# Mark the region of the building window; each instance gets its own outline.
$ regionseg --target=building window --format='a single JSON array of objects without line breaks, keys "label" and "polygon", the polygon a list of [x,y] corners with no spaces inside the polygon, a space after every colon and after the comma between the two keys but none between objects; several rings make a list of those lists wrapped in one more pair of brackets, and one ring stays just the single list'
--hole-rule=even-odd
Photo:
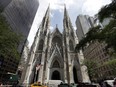
[{"label": "building window", "polygon": [[44,41],[42,40],[40,40],[38,48],[38,50],[43,50]]},{"label": "building window", "polygon": [[59,36],[55,36],[52,40],[52,42],[55,46],[56,44],[60,47],[62,47],[62,40]]},{"label": "building window", "polygon": [[70,39],[69,43],[69,47],[70,51],[74,51],[74,48],[73,43]]},{"label": "building window", "polygon": [[53,64],[53,68],[60,68],[60,67],[59,63],[56,59]]}]

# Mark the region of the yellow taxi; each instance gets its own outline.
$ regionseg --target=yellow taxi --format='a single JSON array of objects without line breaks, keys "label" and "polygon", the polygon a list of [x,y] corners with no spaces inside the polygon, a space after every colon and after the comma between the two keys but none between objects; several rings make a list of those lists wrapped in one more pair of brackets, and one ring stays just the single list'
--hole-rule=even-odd
[{"label": "yellow taxi", "polygon": [[42,85],[39,83],[41,82],[38,82],[31,84],[31,87],[46,87],[48,86]]}]

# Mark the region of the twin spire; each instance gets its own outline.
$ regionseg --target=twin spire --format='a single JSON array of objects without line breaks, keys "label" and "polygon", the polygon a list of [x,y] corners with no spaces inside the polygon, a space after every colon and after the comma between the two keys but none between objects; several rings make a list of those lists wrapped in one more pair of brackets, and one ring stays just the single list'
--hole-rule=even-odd
[{"label": "twin spire", "polygon": [[[64,17],[69,17],[68,14],[65,3],[64,5]],[[45,16],[48,16],[50,13],[50,3],[46,11]]]},{"label": "twin spire", "polygon": [[[46,25],[51,23],[49,23],[50,21],[50,4],[47,9],[44,17],[42,21],[42,23],[43,27],[48,26]],[[67,11],[66,6],[65,4],[64,6],[64,17],[63,21],[66,26],[69,27],[71,24],[70,18]],[[67,23],[69,24],[66,24]],[[56,27],[57,27],[57,26],[56,25]]]},{"label": "twin spire", "polygon": [[[64,18],[69,18],[68,13],[66,7],[66,5],[64,5]],[[47,9],[44,17],[49,17],[50,15],[50,3]]]}]

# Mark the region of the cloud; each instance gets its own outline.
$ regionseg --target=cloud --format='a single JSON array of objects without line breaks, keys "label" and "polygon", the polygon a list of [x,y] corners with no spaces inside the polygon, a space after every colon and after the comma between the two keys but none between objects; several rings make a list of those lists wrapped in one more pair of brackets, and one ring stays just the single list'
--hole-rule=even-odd
[{"label": "cloud", "polygon": [[55,13],[50,13],[50,17],[53,18],[54,14]]},{"label": "cloud", "polygon": [[50,27],[51,32],[55,29],[53,28],[55,27],[51,26]]},{"label": "cloud", "polygon": [[29,45],[30,47],[32,43],[37,30],[42,20],[46,10],[50,3],[50,7],[51,13],[50,12],[51,22],[52,20],[50,29],[54,29],[55,25],[58,24],[58,28],[60,28],[60,32],[62,28],[63,30],[62,26],[63,28],[62,22],[63,24],[62,20],[63,21],[64,3],[66,5],[67,9],[73,25],[75,29],[75,23],[76,17],[80,14],[84,14],[94,16],[102,6],[111,2],[111,0],[39,0],[39,8],[37,12],[32,26],[31,29],[28,39],[29,41]]},{"label": "cloud", "polygon": [[73,26],[74,30],[78,29],[75,27],[74,27]]},{"label": "cloud", "polygon": [[87,14],[93,16],[98,13],[99,9],[104,5],[106,5],[106,4],[111,2],[111,0],[85,0],[87,1],[83,4],[82,11],[83,14]]}]

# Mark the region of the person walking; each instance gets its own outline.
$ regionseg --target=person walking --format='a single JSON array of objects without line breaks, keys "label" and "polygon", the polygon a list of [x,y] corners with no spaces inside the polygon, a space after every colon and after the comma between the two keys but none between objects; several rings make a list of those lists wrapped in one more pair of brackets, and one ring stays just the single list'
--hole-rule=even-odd
[{"label": "person walking", "polygon": [[107,87],[111,87],[113,86],[109,85],[106,81],[105,84],[105,86]]},{"label": "person walking", "polygon": [[114,87],[116,87],[116,79],[114,79],[113,86]]},{"label": "person walking", "polygon": [[1,81],[0,83],[0,87],[4,86],[3,85]]}]

